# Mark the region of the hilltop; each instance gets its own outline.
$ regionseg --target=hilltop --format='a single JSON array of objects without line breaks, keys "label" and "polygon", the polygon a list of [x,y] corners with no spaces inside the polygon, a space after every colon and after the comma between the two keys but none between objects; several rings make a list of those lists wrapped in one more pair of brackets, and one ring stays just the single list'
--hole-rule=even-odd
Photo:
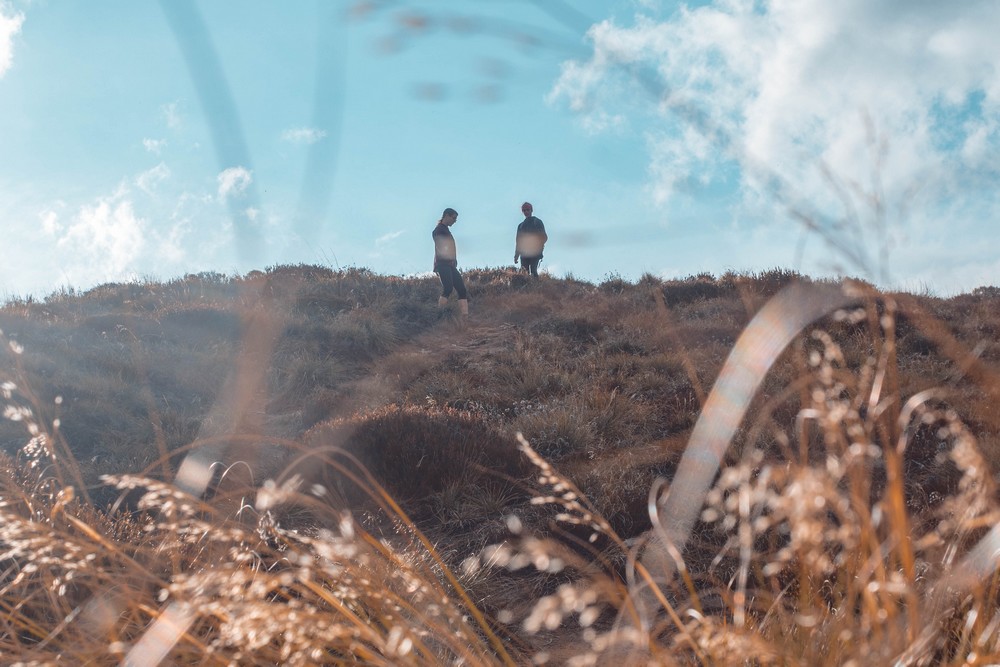
[{"label": "hilltop", "polygon": [[[656,476],[669,476],[705,397],[735,340],[755,312],[784,285],[807,278],[779,269],[757,275],[703,275],[664,281],[648,276],[634,284],[613,276],[599,284],[546,277],[536,281],[504,269],[468,271],[473,313],[464,327],[454,307],[440,313],[436,307],[437,279],[382,276],[360,269],[337,271],[315,266],[283,266],[241,277],[203,273],[164,283],[105,284],[82,293],[62,292],[41,301],[10,302],[0,313],[0,329],[22,348],[18,384],[31,391],[42,424],[58,419],[59,431],[90,485],[101,475],[146,471],[171,477],[185,448],[193,442],[236,432],[251,438],[218,457],[226,465],[247,461],[257,483],[280,475],[292,457],[279,442],[329,442],[334,431],[352,430],[348,443],[393,493],[413,503],[421,519],[475,524],[485,489],[496,503],[523,501],[509,478],[521,469],[513,435],[520,430],[539,453],[572,479],[625,536],[647,528],[646,493]],[[905,313],[897,324],[901,392],[908,396],[933,386],[946,390],[989,449],[996,434],[984,399]],[[996,290],[985,288],[950,300],[904,295],[984,362],[1000,357]],[[804,371],[804,360],[792,350],[771,374],[757,403],[770,404]],[[841,325],[848,365],[858,366],[874,349],[872,341]],[[23,426],[6,421],[0,431],[2,448],[13,455],[24,443]],[[769,408],[768,418],[786,424],[800,408],[796,396]],[[467,463],[481,463],[500,474],[468,474]],[[16,379],[8,359],[5,378]]]},{"label": "hilltop", "polygon": [[[731,348],[751,317],[786,284],[810,279],[786,270],[662,280],[649,275],[634,283],[613,276],[598,284],[549,277],[533,280],[505,269],[470,270],[465,275],[472,299],[467,323],[453,310],[436,309],[437,279],[382,276],[360,269],[337,271],[315,266],[284,266],[244,276],[201,274],[163,283],[113,284],[7,304],[0,312],[0,327],[14,348],[2,367],[11,406],[30,407],[30,414],[11,409],[0,429],[0,445],[15,460],[27,459],[25,420],[51,434],[59,456],[72,460],[78,499],[87,494],[98,507],[133,507],[136,500],[100,482],[101,476],[139,473],[170,482],[189,451],[204,450],[217,465],[207,499],[223,512],[238,514],[249,489],[294,478],[332,506],[353,511],[366,529],[391,537],[394,523],[379,514],[379,496],[350,482],[332,461],[332,447],[355,457],[454,566],[510,533],[510,516],[518,516],[519,530],[586,541],[588,526],[554,529],[554,508],[531,504],[537,468],[517,450],[516,432],[585,495],[615,533],[628,541],[649,529],[648,492],[657,477],[671,478],[705,398]],[[935,388],[976,436],[986,461],[996,461],[1000,439],[992,395],[980,382],[1000,360],[1000,292],[984,288],[952,299],[873,292],[867,316],[826,319],[798,339],[771,370],[727,459],[737,465],[743,452],[759,450],[765,458],[783,456],[795,438],[814,439],[795,422],[810,398],[808,381],[833,340],[841,357],[831,363],[846,396],[883,370],[886,337],[894,341],[893,393],[871,408],[898,412],[909,397]],[[929,427],[912,433],[904,464],[907,507],[918,517],[931,512],[958,488],[961,471],[940,455],[942,437]],[[524,582],[505,584],[510,591],[482,582],[470,586],[486,609],[496,610],[523,593]],[[286,509],[274,519],[286,527],[308,530],[328,522],[315,507]],[[547,577],[526,584],[548,592],[563,579]],[[721,538],[704,537],[704,552],[721,549]]]}]

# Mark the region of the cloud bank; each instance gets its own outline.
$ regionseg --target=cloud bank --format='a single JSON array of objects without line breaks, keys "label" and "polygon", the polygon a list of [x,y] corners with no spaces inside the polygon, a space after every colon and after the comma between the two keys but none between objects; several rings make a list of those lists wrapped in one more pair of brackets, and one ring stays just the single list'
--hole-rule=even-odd
[{"label": "cloud bank", "polygon": [[[233,234],[229,205],[234,199],[218,197],[213,184],[174,171],[163,162],[123,178],[102,195],[92,196],[84,194],[63,199],[30,198],[25,201],[10,200],[0,191],[0,209],[7,211],[9,246],[35,249],[31,252],[16,253],[0,271],[3,285],[17,284],[38,295],[65,285],[83,290],[99,283],[162,278],[215,269],[221,264],[243,270],[256,267],[233,264],[234,249]],[[283,241],[282,230],[272,228],[263,214],[248,206],[241,211],[257,226],[269,247],[280,248]],[[220,180],[227,197],[243,188],[252,175],[246,170],[235,169]]]},{"label": "cloud bank", "polygon": [[[657,130],[647,133],[653,191],[657,201],[667,204],[682,196],[691,183],[707,185],[735,176],[743,210],[764,219],[792,210],[835,243],[842,242],[842,252],[874,243],[889,247],[930,242],[945,222],[959,232],[1000,211],[995,185],[1000,172],[994,157],[1000,147],[1000,42],[994,35],[1000,20],[1000,4],[990,0],[938,3],[903,0],[719,0],[705,7],[681,10],[667,18],[639,14],[630,26],[604,21],[588,31],[594,50],[588,61],[566,62],[550,96],[580,113],[587,128],[602,127],[608,118],[655,118]],[[859,255],[847,263],[876,264],[878,259]]]}]

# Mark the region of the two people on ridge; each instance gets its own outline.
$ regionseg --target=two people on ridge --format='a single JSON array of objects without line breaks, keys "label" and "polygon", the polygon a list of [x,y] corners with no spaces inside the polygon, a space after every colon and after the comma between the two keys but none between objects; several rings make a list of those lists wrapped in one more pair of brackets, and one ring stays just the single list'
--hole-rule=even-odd
[{"label": "two people on ridge", "polygon": [[[462,277],[457,268],[457,253],[455,241],[449,228],[457,222],[458,214],[454,208],[446,208],[432,233],[435,246],[434,272],[438,274],[442,285],[442,292],[438,302],[439,309],[445,306],[452,291],[457,293],[460,311],[463,316],[468,316],[468,294]],[[537,267],[543,256],[544,245],[548,238],[542,221],[533,215],[533,206],[528,202],[524,202],[521,208],[525,218],[518,226],[516,231],[514,262],[520,260],[522,269],[534,277],[538,276]]]}]

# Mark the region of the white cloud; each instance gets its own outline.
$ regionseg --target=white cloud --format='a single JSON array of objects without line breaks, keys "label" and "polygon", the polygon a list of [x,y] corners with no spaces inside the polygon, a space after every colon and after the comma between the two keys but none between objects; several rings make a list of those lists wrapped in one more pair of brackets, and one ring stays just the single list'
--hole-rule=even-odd
[{"label": "white cloud", "polygon": [[188,256],[188,252],[185,246],[189,243],[189,237],[191,230],[191,223],[188,219],[173,220],[166,234],[161,236],[158,240],[156,251],[157,255],[168,263],[177,266],[183,265]]},{"label": "white cloud", "polygon": [[132,203],[119,192],[107,198],[101,198],[94,205],[81,207],[57,243],[57,247],[65,256],[67,261],[64,265],[74,282],[85,283],[110,277],[119,277],[131,269],[143,251],[146,221],[136,216]]},{"label": "white cloud", "polygon": [[18,13],[8,16],[2,12],[4,6],[0,4],[0,77],[3,77],[7,70],[11,67],[13,60],[13,37],[19,33],[24,20],[24,13]]},{"label": "white cloud", "polygon": [[[238,255],[228,200],[218,198],[216,191],[199,189],[200,179],[186,178],[162,164],[145,171],[133,173],[98,196],[88,195],[66,201],[39,196],[22,205],[6,191],[0,191],[0,210],[9,211],[11,244],[29,249],[0,269],[7,285],[29,286],[38,293],[66,284],[81,289],[107,281],[120,281],[152,276],[168,277],[226,266],[243,260]],[[244,200],[238,209],[253,224],[263,243],[276,257],[278,250],[289,245],[283,235],[289,227],[284,220],[249,206]],[[234,188],[242,185],[246,180],[234,177]]]},{"label": "white cloud", "polygon": [[135,185],[148,194],[153,196],[156,186],[169,178],[172,173],[165,163],[161,162],[156,166],[146,171],[142,172],[135,178]]},{"label": "white cloud", "polygon": [[177,102],[172,102],[162,106],[161,109],[165,122],[168,128],[173,129],[177,129],[182,125],[182,121]]},{"label": "white cloud", "polygon": [[583,127],[588,133],[597,134],[622,129],[626,124],[626,117],[622,114],[610,114],[600,111],[596,111],[586,115],[582,120]]},{"label": "white cloud", "polygon": [[316,128],[305,127],[287,129],[282,132],[281,137],[284,141],[297,144],[313,144],[323,139],[327,136],[327,132]]},{"label": "white cloud", "polygon": [[[1000,45],[994,34],[1000,22],[1000,3],[990,0],[938,3],[897,0],[721,0],[695,9],[683,8],[663,22],[639,15],[629,27],[605,21],[590,28],[593,54],[587,62],[567,62],[550,96],[582,114],[592,129],[622,114],[654,117],[660,130],[648,133],[654,194],[663,203],[683,193],[685,183],[719,180],[735,168],[744,205],[763,217],[791,207],[814,214],[828,232],[835,233],[832,222],[855,216],[856,227],[883,214],[870,203],[877,194],[887,217],[906,207],[933,207],[946,200],[989,197],[987,211],[996,220],[1000,198],[992,193],[998,171],[992,158],[1000,149]],[[933,223],[927,215],[902,242],[918,244]],[[650,80],[663,87],[664,96],[648,94]]]},{"label": "white cloud", "polygon": [[39,215],[43,234],[49,237],[56,236],[60,232],[62,228],[59,222],[59,214],[50,208]]},{"label": "white cloud", "polygon": [[242,166],[228,168],[219,173],[217,177],[218,183],[218,194],[220,198],[225,198],[231,196],[241,195],[252,182],[252,176],[251,172]]},{"label": "white cloud", "polygon": [[148,152],[159,155],[161,151],[166,145],[167,141],[163,139],[155,139],[143,138],[143,145]]},{"label": "white cloud", "polygon": [[396,231],[385,234],[379,237],[375,241],[375,245],[380,246],[384,245],[398,238],[405,233],[405,230],[399,230],[401,231]]}]

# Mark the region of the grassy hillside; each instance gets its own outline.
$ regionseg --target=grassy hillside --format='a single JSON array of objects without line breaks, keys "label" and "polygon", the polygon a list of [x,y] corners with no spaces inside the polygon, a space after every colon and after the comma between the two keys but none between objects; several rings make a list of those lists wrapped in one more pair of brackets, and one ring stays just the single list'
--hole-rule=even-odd
[{"label": "grassy hillside", "polygon": [[[671,478],[708,392],[744,326],[782,286],[809,279],[787,272],[628,281],[531,280],[501,269],[468,271],[471,318],[436,309],[437,281],[299,266],[236,277],[204,274],[166,283],[120,284],[4,306],[0,326],[11,348],[2,365],[9,418],[0,427],[4,458],[0,650],[43,662],[59,655],[113,665],[137,645],[145,652],[157,622],[177,631],[161,648],[177,663],[497,663],[546,658],[588,664],[617,644],[662,661],[740,663],[751,653],[762,662],[890,662],[919,643],[919,660],[945,663],[998,654],[994,589],[988,580],[946,614],[916,601],[989,525],[995,511],[992,465],[1000,451],[995,372],[1000,354],[1000,293],[991,287],[950,299],[870,292],[858,309],[821,322],[795,342],[771,369],[740,430],[687,553],[691,582],[666,588],[662,618],[636,642],[619,632],[629,607],[630,552],[650,525],[648,495],[657,477]],[[199,455],[209,468],[208,487],[192,497],[166,484]],[[812,502],[822,511],[806,516],[788,506]],[[929,624],[944,630],[920,644]]]}]

